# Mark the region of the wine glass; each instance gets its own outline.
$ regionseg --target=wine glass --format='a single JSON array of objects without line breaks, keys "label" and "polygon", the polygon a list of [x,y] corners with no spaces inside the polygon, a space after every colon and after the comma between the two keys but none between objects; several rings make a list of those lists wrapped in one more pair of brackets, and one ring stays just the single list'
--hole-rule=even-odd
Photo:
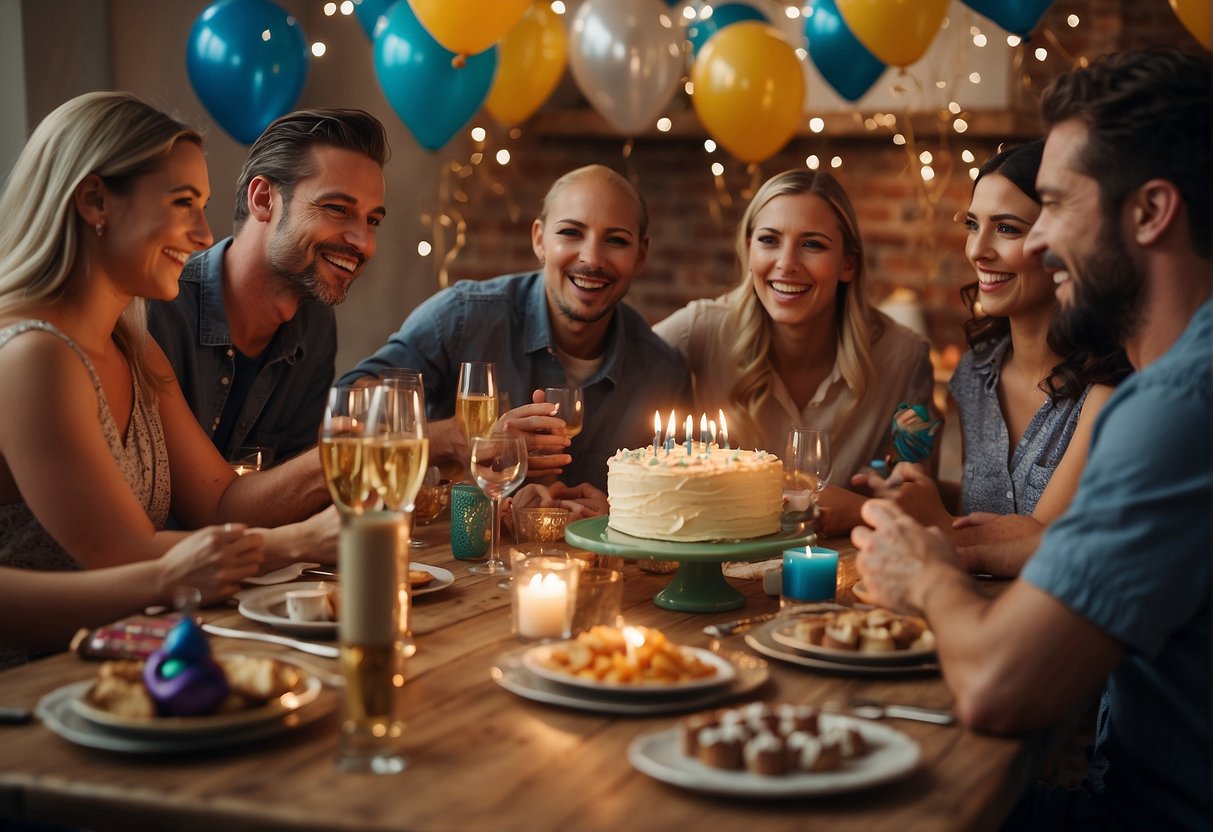
[{"label": "wine glass", "polygon": [[366,433],[371,481],[388,511],[407,513],[413,511],[415,499],[428,467],[429,440],[421,390],[407,380],[389,378],[371,389],[366,421]]},{"label": "wine glass", "polygon": [[418,391],[421,403],[421,413],[426,414],[426,403],[423,376],[421,372],[410,368],[389,367],[381,370],[379,378],[382,383],[398,383]]},{"label": "wine glass", "polygon": [[335,385],[329,391],[320,429],[319,448],[325,480],[333,501],[343,516],[358,515],[377,504],[378,496],[371,478],[367,458],[366,422],[373,388],[342,385]]},{"label": "wine glass", "polygon": [[584,396],[582,388],[554,388],[550,387],[544,389],[545,401],[552,404],[558,404],[559,408],[556,415],[566,423],[565,433],[570,439],[576,436],[582,431],[584,419]]},{"label": "wine glass", "polygon": [[471,441],[471,472],[481,490],[490,498],[492,510],[492,530],[489,559],[486,563],[470,567],[469,571],[481,574],[497,574],[510,571],[510,566],[501,560],[499,550],[500,522],[500,500],[514,491],[524,481],[527,471],[527,450],[524,438],[516,434],[496,432],[488,436],[474,436]]},{"label": "wine glass", "polygon": [[487,436],[498,417],[499,398],[495,374],[495,365],[490,362],[462,362],[460,369],[456,406],[456,415],[463,424],[469,440],[477,436]]},{"label": "wine glass", "polygon": [[[816,503],[816,497],[827,485],[832,467],[829,432],[817,429],[794,429],[789,432],[784,459],[784,490],[789,499],[789,508],[802,511],[807,510],[810,503]],[[798,500],[804,501],[805,505],[798,505]]]}]

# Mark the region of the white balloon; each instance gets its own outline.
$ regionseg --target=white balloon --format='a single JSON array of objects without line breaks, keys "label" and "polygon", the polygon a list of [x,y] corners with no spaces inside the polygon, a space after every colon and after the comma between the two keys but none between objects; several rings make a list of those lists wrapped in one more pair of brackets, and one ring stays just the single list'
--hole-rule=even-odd
[{"label": "white balloon", "polygon": [[585,0],[572,21],[568,61],[575,81],[592,106],[622,134],[631,135],[651,129],[676,92],[683,73],[682,44],[684,36],[678,13],[661,0]]}]

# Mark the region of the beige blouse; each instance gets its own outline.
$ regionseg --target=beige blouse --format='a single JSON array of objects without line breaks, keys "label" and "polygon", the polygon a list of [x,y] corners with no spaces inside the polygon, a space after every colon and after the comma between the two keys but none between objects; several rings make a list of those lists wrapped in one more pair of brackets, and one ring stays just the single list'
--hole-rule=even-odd
[{"label": "beige blouse", "polygon": [[[170,486],[167,448],[158,411],[146,405],[136,378],[134,390],[134,405],[126,436],[121,436],[92,363],[71,339],[46,321],[27,320],[0,329],[0,349],[13,338],[32,329],[47,331],[61,338],[75,350],[88,370],[97,394],[99,427],[127,483],[157,530],[163,528],[167,520],[170,504]],[[0,565],[51,571],[81,568],[41,524],[24,501],[0,506]],[[0,642],[0,668],[23,661],[27,658],[24,650]]]},{"label": "beige blouse", "polygon": [[[759,414],[760,436],[736,436],[730,430],[730,443],[737,447],[760,448],[782,456],[788,432],[794,428],[816,428],[829,430],[834,463],[830,483],[849,488],[850,477],[873,459],[891,452],[891,423],[900,403],[925,404],[933,411],[933,372],[925,339],[881,314],[887,328],[871,350],[877,375],[856,408],[854,391],[845,383],[837,364],[802,410],[797,408],[781,379],[775,376],[771,393]],[[730,412],[729,394],[735,380],[727,371],[728,354],[737,337],[730,327],[729,295],[713,299],[695,300],[654,327],[654,332],[682,353],[692,373],[695,415],[704,411],[711,419],[722,408],[731,424],[739,424]]]}]

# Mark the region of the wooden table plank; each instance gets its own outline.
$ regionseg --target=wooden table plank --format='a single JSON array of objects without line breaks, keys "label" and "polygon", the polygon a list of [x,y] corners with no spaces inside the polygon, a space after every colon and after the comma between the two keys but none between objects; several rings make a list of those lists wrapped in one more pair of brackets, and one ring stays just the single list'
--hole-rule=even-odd
[{"label": "wooden table plank", "polygon": [[[497,656],[521,644],[509,635],[509,598],[492,577],[472,575],[450,554],[445,523],[418,530],[429,546],[416,550],[414,559],[453,570],[457,579],[453,587],[418,598],[411,619],[420,652],[408,662],[409,678],[401,693],[408,722],[404,746],[410,763],[404,774],[382,777],[338,773],[332,764],[339,744],[336,714],[301,729],[241,748],[163,758],[115,754],[76,747],[39,725],[0,728],[0,812],[93,828],[256,829],[282,828],[451,830],[490,826],[503,830],[570,829],[671,830],[690,826],[736,828],[760,824],[764,832],[812,828],[839,830],[979,829],[994,826],[1041,761],[1036,743],[977,735],[964,729],[901,721],[889,723],[921,743],[924,766],[902,782],[855,794],[776,802],[749,801],[695,794],[664,785],[630,768],[627,745],[640,734],[672,725],[678,716],[628,717],[582,713],[523,700],[494,684],[488,672]],[[821,704],[857,695],[931,707],[949,707],[952,699],[939,677],[856,677],[822,674],[772,661],[770,682],[756,694],[767,701]],[[657,626],[678,642],[706,647],[713,643],[701,627],[777,608],[777,599],[764,595],[760,581],[731,581],[748,598],[745,610],[716,614],[681,613],[657,608],[650,599],[670,578],[647,573],[628,562],[625,571],[625,616],[630,623]],[[63,654],[0,674],[0,704],[33,707],[40,696],[66,683],[92,677],[97,666]],[[338,663],[251,642],[215,639],[216,647],[244,652],[281,652],[336,672]],[[227,607],[205,611],[209,621],[247,629],[273,631]],[[853,551],[846,540],[825,541],[843,552],[839,599],[846,599],[854,578]],[[720,640],[725,648],[745,649],[741,636]]]}]

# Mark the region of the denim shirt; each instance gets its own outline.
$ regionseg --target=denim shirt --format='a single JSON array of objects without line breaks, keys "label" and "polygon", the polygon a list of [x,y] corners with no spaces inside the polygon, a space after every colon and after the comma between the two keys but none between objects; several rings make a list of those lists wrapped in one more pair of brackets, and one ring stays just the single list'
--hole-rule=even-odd
[{"label": "denim shirt", "polygon": [[[533,389],[566,386],[566,373],[555,351],[542,274],[506,275],[485,281],[461,281],[439,292],[417,307],[384,346],[344,375],[340,381],[347,384],[364,375],[377,375],[386,367],[408,367],[423,372],[429,419],[445,419],[454,415],[460,363],[467,361],[493,361],[499,389],[508,393],[511,407],[529,403]],[[574,458],[560,478],[572,484],[587,482],[605,490],[607,458],[620,449],[642,447],[652,441],[653,411],[669,412],[672,407],[686,414],[690,400],[690,377],[681,355],[658,338],[638,311],[622,303],[617,306],[606,334],[607,347],[601,367],[584,385],[585,415],[583,431],[573,439],[568,452]]]},{"label": "denim shirt", "polygon": [[[272,463],[278,463],[316,443],[327,394],[335,372],[336,338],[335,316],[329,307],[311,300],[303,300],[293,318],[280,326],[266,349],[266,358],[241,408],[227,446],[217,449],[227,457],[241,446],[266,446],[272,450]],[[186,400],[203,429],[213,438],[227,400],[235,368],[235,353],[223,296],[223,259],[231,240],[230,236],[191,258],[181,274],[179,295],[173,300],[149,302],[149,329],[170,360]]]}]

